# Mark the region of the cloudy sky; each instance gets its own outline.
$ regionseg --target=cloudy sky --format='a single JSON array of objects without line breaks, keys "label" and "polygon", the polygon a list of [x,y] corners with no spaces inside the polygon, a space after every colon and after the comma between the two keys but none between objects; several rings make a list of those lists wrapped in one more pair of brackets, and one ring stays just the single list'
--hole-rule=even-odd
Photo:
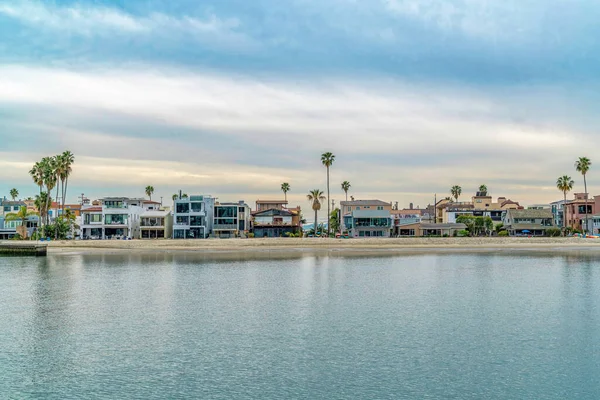
[{"label": "cloudy sky", "polygon": [[[225,201],[281,197],[280,183],[291,183],[290,202],[308,207],[304,194],[310,189],[326,187],[325,171],[319,160],[321,152],[332,151],[337,157],[331,173],[333,199],[342,200],[340,182],[350,180],[355,198],[373,198],[423,206],[458,183],[468,195],[485,182],[494,196],[507,196],[523,203],[548,202],[562,197],[553,184],[565,172],[575,178],[578,190],[584,190],[572,164],[578,156],[589,156],[594,163],[600,144],[600,2],[593,0],[155,0],[54,0],[36,1],[0,0],[0,195],[15,187],[26,197],[37,191],[27,173],[33,161],[69,148],[76,156],[69,201],[83,192],[91,199],[109,195],[142,196],[145,185],[153,184],[157,197],[169,197],[180,188],[186,193],[211,194]],[[591,169],[588,180],[592,194],[600,193],[600,174]]]}]

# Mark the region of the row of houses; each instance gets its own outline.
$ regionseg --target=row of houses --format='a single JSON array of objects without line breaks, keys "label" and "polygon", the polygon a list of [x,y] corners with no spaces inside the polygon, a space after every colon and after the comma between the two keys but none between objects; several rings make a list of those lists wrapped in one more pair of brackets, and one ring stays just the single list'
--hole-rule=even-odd
[{"label": "row of houses", "polygon": [[245,201],[231,202],[221,202],[209,195],[195,195],[176,198],[171,207],[164,207],[156,202],[138,198],[114,197],[100,199],[90,206],[84,205],[81,211],[80,239],[159,239],[163,238],[190,239],[247,237],[251,234],[260,237],[278,237],[302,232],[301,215],[301,207],[287,208],[287,201],[273,200],[257,200],[255,212]]},{"label": "row of houses", "polygon": [[[76,216],[77,236],[82,239],[158,239],[165,238],[186,239],[246,237],[251,234],[257,237],[280,237],[302,232],[302,216],[300,207],[290,208],[285,200],[256,200],[254,211],[245,201],[231,202],[221,202],[216,198],[209,195],[195,195],[176,198],[171,206],[164,206],[160,203],[142,198],[109,197],[91,202],[84,200],[82,204],[67,204],[63,211],[56,202],[51,205],[49,213],[51,221],[67,209]],[[470,201],[460,202],[444,199],[425,208],[413,207],[399,209],[398,205],[379,200],[353,200],[340,202],[340,232],[351,237],[452,236],[467,227],[457,222],[461,215],[490,217],[495,224],[501,223],[511,235],[526,235],[544,236],[549,228],[562,227],[564,223],[572,229],[584,230],[587,205],[589,223],[588,232],[600,233],[600,195],[588,200],[586,194],[576,193],[572,200],[532,205],[526,208],[515,201],[502,197],[494,199],[485,192],[477,192]],[[11,201],[0,199],[0,239],[11,238],[22,224],[20,220],[7,221],[5,215],[17,212],[24,206],[30,211],[36,211],[33,200]],[[38,227],[38,216],[30,216],[25,223],[30,235]]]}]

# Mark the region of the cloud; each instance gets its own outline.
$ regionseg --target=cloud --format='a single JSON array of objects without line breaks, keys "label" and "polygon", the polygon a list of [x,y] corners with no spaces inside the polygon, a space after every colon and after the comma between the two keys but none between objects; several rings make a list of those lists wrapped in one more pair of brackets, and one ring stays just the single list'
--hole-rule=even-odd
[{"label": "cloud", "polygon": [[[321,152],[329,149],[338,155],[331,182],[352,181],[356,196],[379,196],[388,201],[426,201],[432,192],[445,193],[450,185],[460,183],[465,189],[486,182],[496,194],[519,198],[532,197],[536,187],[545,187],[572,165],[572,159],[582,151],[581,142],[587,152],[599,151],[591,129],[586,131],[581,118],[594,126],[586,115],[575,114],[576,124],[570,115],[589,99],[572,96],[565,102],[567,94],[556,88],[526,86],[494,91],[462,86],[418,84],[384,77],[365,80],[336,77],[305,80],[215,73],[210,71],[159,70],[143,66],[134,69],[88,70],[12,66],[0,67],[0,105],[7,111],[0,137],[14,137],[8,144],[14,153],[27,152],[29,161],[68,147],[79,157],[73,187],[93,187],[98,195],[116,185],[122,190],[139,186],[150,180],[167,192],[183,186],[201,192],[278,196],[280,182],[289,180],[300,203],[304,192],[314,187],[324,188],[324,175],[318,159]],[[25,181],[29,181],[23,164],[18,175]],[[11,160],[7,152],[4,162],[22,163],[18,157]]]},{"label": "cloud", "polygon": [[105,6],[93,6],[78,4],[63,7],[34,1],[10,2],[0,2],[0,14],[36,28],[51,30],[55,34],[63,33],[70,34],[77,34],[89,37],[97,36],[128,35],[147,37],[154,36],[171,37],[175,35],[202,42],[207,45],[216,46],[223,48],[233,47],[238,50],[256,49],[257,43],[239,31],[240,21],[235,18],[220,18],[212,12],[203,18],[186,15],[174,16],[158,12],[151,12],[144,15],[135,15],[116,8]]}]

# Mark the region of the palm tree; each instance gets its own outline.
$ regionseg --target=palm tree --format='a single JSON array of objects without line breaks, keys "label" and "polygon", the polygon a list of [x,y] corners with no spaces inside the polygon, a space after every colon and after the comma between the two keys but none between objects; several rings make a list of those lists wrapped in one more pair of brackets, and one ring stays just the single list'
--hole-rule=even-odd
[{"label": "palm tree", "polygon": [[179,195],[177,194],[173,194],[172,196],[172,200],[174,201],[178,199],[179,197]]},{"label": "palm tree", "polygon": [[56,161],[54,157],[46,157],[41,160],[43,171],[43,181],[46,187],[46,194],[47,192],[46,201],[45,212],[44,216],[46,220],[46,224],[50,223],[49,222],[48,217],[48,213],[50,209],[51,205],[51,195],[52,191],[56,185],[57,181],[56,169],[55,167]]},{"label": "palm tree", "polygon": [[17,213],[10,213],[5,216],[5,221],[16,221],[21,220],[21,231],[23,232],[20,237],[26,238],[27,234],[27,226],[26,224],[28,217],[38,214],[34,212],[28,211],[26,206],[22,206]]},{"label": "palm tree", "polygon": [[19,193],[17,189],[15,188],[14,188],[10,190],[10,195],[13,201],[19,196]]},{"label": "palm tree", "polygon": [[458,200],[458,199],[462,192],[462,188],[458,185],[454,185],[451,189],[450,192],[452,196],[453,197],[454,197],[457,202]]},{"label": "palm tree", "polygon": [[342,190],[345,192],[346,201],[348,201],[348,192],[351,186],[350,182],[346,181],[343,181],[341,185]]},{"label": "palm tree", "polygon": [[151,197],[154,192],[154,187],[150,185],[145,188],[145,193],[149,198],[150,202],[152,200]]},{"label": "palm tree", "polygon": [[[29,172],[30,175],[35,184],[39,186],[39,193],[41,197],[41,195],[44,182],[43,181],[43,167],[41,163],[42,162],[36,162],[32,168]],[[41,229],[43,226],[43,220],[41,217],[42,216],[40,207],[38,207],[38,211],[40,211],[40,227]]]},{"label": "palm tree", "polygon": [[487,195],[488,189],[486,185],[484,184],[483,184],[479,186],[479,192],[485,193],[485,195]]},{"label": "palm tree", "polygon": [[185,194],[182,194],[181,198],[183,199],[187,199],[189,197],[188,194],[184,193]]},{"label": "palm tree", "polygon": [[62,153],[61,158],[62,167],[60,176],[62,188],[62,200],[61,209],[64,209],[64,204],[65,206],[68,184],[68,180],[72,172],[72,166],[75,161],[74,155],[68,150]]},{"label": "palm tree", "polygon": [[287,192],[290,191],[291,187],[290,187],[289,183],[284,182],[281,186],[281,190],[282,190],[284,194],[285,200],[287,203]]},{"label": "palm tree", "polygon": [[566,215],[566,197],[568,192],[571,191],[574,185],[574,181],[569,176],[565,175],[558,178],[556,184],[557,188],[562,192],[564,196],[563,211],[563,227],[566,231],[567,226]]},{"label": "palm tree", "polygon": [[321,205],[322,201],[325,201],[326,199],[322,191],[318,189],[312,189],[307,196],[308,201],[312,201],[312,209],[314,210],[315,216],[315,222],[314,227],[315,231],[315,235],[316,237],[318,219],[317,218],[318,211],[321,209]]},{"label": "palm tree", "polygon": [[592,164],[589,158],[585,157],[580,157],[575,164],[576,171],[579,172],[583,175],[585,192],[585,212],[586,220],[585,226],[584,233],[587,233],[588,227],[588,193],[587,188],[586,175],[590,168]]},{"label": "palm tree", "polygon": [[[322,164],[326,167],[327,171],[327,214],[329,218],[330,212],[330,168],[335,160],[335,155],[330,152],[326,152],[321,155],[321,160]],[[328,223],[327,233],[330,233],[329,225]]]},{"label": "palm tree", "polygon": [[40,220],[44,221],[41,217],[47,215],[47,208],[48,202],[52,200],[49,197],[47,192],[41,192],[40,195],[36,195],[35,201],[35,205],[37,208],[40,216]]}]

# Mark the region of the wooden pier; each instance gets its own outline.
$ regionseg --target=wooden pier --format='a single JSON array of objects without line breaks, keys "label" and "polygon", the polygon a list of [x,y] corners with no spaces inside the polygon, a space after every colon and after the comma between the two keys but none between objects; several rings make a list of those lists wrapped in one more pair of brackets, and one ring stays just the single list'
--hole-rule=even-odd
[{"label": "wooden pier", "polygon": [[0,241],[0,255],[28,256],[47,256],[47,244],[37,242],[19,241]]}]

